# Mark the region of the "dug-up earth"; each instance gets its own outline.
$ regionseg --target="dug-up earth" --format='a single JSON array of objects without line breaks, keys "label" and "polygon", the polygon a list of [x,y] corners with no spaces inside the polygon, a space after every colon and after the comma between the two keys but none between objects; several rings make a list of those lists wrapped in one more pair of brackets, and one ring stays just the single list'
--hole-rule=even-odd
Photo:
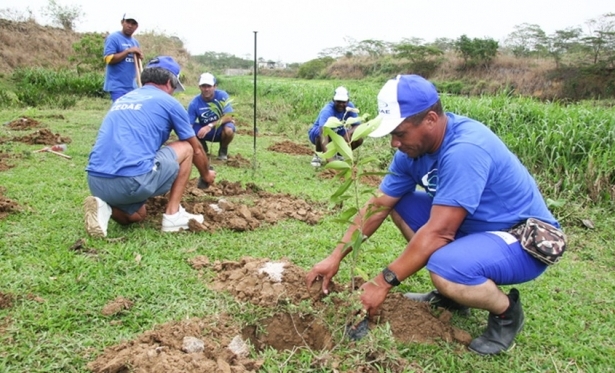
[{"label": "dug-up earth", "polygon": [[[168,323],[144,333],[133,340],[109,347],[87,366],[94,373],[153,372],[234,372],[257,372],[263,364],[261,353],[264,349],[272,348],[278,351],[308,349],[323,359],[317,359],[318,368],[335,371],[345,357],[327,353],[343,344],[355,344],[343,334],[349,319],[341,311],[350,291],[340,285],[332,284],[330,295],[325,297],[319,290],[321,283],[316,283],[311,289],[307,289],[304,281],[306,273],[303,269],[284,259],[276,261],[247,257],[239,261],[211,262],[205,257],[197,255],[189,261],[198,276],[210,278],[204,285],[215,291],[230,294],[237,302],[248,303],[266,310],[262,319],[247,325],[229,313]],[[471,341],[469,334],[450,325],[451,314],[447,311],[430,309],[428,305],[407,300],[399,293],[390,293],[383,306],[377,323],[369,323],[369,333],[387,323],[395,340],[408,343],[434,343],[442,341],[463,346]],[[373,351],[361,362],[353,361],[353,372],[377,372],[383,369],[394,372],[402,372],[413,364],[401,358],[392,359],[384,357],[391,351]],[[120,297],[111,303],[120,312],[130,312],[131,301]],[[311,306],[298,311],[296,306],[307,303]],[[110,310],[110,304],[103,310]]]},{"label": "dug-up earth", "polygon": [[[183,208],[192,213],[203,214],[205,219],[202,224],[192,220],[188,229],[193,232],[213,232],[219,229],[228,229],[234,231],[249,231],[259,228],[263,223],[272,224],[284,219],[294,219],[313,225],[317,223],[324,214],[318,204],[308,202],[288,194],[277,194],[265,191],[254,184],[248,183],[244,188],[240,182],[220,181],[206,189],[196,188],[197,178],[190,181],[182,200]],[[160,196],[148,200],[146,204],[149,217],[153,223],[161,224],[159,217],[164,213],[168,200],[166,196]]]}]

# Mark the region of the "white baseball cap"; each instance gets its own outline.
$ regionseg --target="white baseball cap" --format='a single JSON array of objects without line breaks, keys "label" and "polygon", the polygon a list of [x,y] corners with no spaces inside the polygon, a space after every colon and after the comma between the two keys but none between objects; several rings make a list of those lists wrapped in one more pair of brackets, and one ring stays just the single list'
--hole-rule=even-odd
[{"label": "white baseball cap", "polygon": [[412,74],[413,75],[399,75],[394,79],[388,80],[378,94],[378,117],[382,119],[380,125],[368,136],[373,137],[381,137],[390,133],[407,118],[428,109],[440,100],[439,96],[435,87],[432,83],[420,76]]},{"label": "white baseball cap", "polygon": [[333,99],[335,101],[348,101],[349,99],[349,95],[348,91],[345,87],[341,86],[337,88],[336,87]]},{"label": "white baseball cap", "polygon": [[122,20],[133,20],[138,23],[137,19],[135,14],[130,12],[126,12],[128,13],[124,13]]},{"label": "white baseball cap", "polygon": [[203,73],[200,77],[199,82],[199,86],[204,85],[208,85],[212,86],[216,85],[216,80],[214,76],[210,73]]}]

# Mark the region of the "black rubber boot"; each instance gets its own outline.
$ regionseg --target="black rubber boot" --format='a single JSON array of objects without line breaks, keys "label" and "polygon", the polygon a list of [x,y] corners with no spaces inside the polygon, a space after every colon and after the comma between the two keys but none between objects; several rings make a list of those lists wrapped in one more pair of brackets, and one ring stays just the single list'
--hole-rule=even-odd
[{"label": "black rubber boot", "polygon": [[217,160],[226,160],[228,159],[227,155],[228,151],[228,147],[220,147],[218,154]]},{"label": "black rubber boot", "polygon": [[460,304],[440,294],[436,289],[428,293],[408,293],[404,294],[405,297],[412,300],[420,302],[428,302],[432,307],[437,308],[444,308],[451,311],[455,311],[462,315],[467,316],[470,314],[470,308],[466,306]]},{"label": "black rubber boot", "polygon": [[518,290],[513,288],[508,295],[510,302],[508,309],[501,315],[489,314],[487,328],[483,334],[471,342],[469,349],[472,351],[482,355],[492,355],[507,351],[514,347],[514,340],[523,327],[524,323],[524,316]]}]

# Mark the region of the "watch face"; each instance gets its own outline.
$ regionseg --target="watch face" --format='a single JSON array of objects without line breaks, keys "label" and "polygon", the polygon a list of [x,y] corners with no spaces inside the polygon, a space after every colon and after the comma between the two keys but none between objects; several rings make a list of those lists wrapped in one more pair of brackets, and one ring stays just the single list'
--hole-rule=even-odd
[{"label": "watch face", "polygon": [[389,283],[393,282],[395,279],[395,275],[392,271],[388,270],[390,271],[385,271],[384,274],[385,281]]}]

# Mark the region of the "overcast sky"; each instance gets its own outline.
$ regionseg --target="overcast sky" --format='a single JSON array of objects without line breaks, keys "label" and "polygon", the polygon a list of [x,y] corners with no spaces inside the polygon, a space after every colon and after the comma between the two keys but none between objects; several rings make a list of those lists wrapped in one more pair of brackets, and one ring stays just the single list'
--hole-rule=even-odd
[{"label": "overcast sky", "polygon": [[[349,38],[358,41],[369,39],[398,42],[405,38],[419,37],[428,42],[440,37],[455,39],[464,34],[472,38],[491,38],[501,41],[514,30],[514,26],[524,23],[537,24],[548,34],[558,30],[576,26],[584,27],[587,20],[615,11],[615,0],[517,0],[513,1],[491,0],[435,0],[429,1],[401,0],[294,0],[231,0],[227,1],[183,0],[160,1],[152,0],[55,0],[59,4],[65,6],[80,5],[86,16],[77,24],[76,31],[112,32],[120,29],[120,21],[124,12],[132,12],[137,15],[140,28],[134,36],[138,39],[139,32],[156,31],[179,37],[191,54],[201,54],[206,51],[224,52],[253,59],[256,33],[257,57],[286,62],[303,62],[315,58],[322,49],[348,45]],[[0,0],[0,9],[32,10],[40,24],[46,22],[39,12],[48,4],[48,0]]]}]

